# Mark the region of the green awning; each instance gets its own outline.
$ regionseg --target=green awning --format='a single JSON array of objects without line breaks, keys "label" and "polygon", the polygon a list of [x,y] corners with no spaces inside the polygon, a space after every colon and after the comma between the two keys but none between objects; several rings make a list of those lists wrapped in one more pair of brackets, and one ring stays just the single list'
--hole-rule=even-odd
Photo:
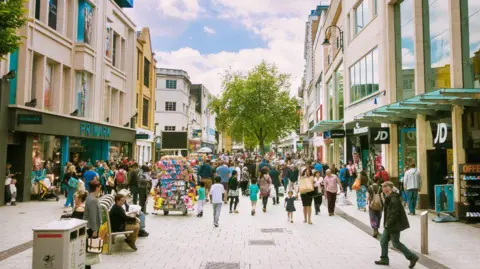
[{"label": "green awning", "polygon": [[382,123],[401,123],[415,120],[418,114],[430,117],[436,117],[441,118],[447,116],[449,116],[453,105],[474,106],[480,106],[480,89],[441,89],[439,90],[423,94],[408,98],[403,101],[386,105],[375,109],[355,117],[355,120],[360,121],[368,121]]},{"label": "green awning", "polygon": [[343,120],[324,120],[319,122],[310,129],[309,130],[310,132],[314,132],[321,133],[333,130],[338,128],[341,127],[343,128]]}]

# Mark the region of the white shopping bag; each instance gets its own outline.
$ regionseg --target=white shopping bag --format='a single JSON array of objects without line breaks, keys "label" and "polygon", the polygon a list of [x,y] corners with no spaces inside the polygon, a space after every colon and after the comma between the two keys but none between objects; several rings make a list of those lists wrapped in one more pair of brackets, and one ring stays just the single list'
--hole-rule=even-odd
[{"label": "white shopping bag", "polygon": [[284,194],[285,193],[285,189],[284,186],[280,186],[278,190],[279,194]]},{"label": "white shopping bag", "polygon": [[275,189],[273,185],[270,185],[270,198],[274,198],[276,197],[276,193]]},{"label": "white shopping bag", "polygon": [[336,202],[337,203],[340,205],[344,205],[345,197],[345,193],[342,193],[338,194]]}]

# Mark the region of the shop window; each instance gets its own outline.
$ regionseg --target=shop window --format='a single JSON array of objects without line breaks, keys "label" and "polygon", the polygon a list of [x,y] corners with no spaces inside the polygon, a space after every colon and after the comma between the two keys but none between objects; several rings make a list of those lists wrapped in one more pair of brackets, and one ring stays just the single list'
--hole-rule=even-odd
[{"label": "shop window", "polygon": [[378,82],[379,84],[378,63],[378,51],[376,47],[375,49],[370,52],[350,67],[350,103],[354,102],[366,97],[378,91],[379,89]]},{"label": "shop window", "polygon": [[166,88],[169,89],[176,89],[177,87],[177,81],[175,80],[166,80]]},{"label": "shop window", "polygon": [[150,111],[149,104],[149,99],[143,98],[143,105],[142,118],[142,122],[143,126],[149,127],[149,109]]},{"label": "shop window", "polygon": [[53,87],[53,83],[54,75],[53,76],[54,70],[54,65],[49,63],[48,62],[45,68],[45,79],[43,95],[44,98],[43,103],[43,109],[47,110],[48,111],[52,111],[53,109],[53,91],[54,91]]},{"label": "shop window", "polygon": [[165,126],[165,131],[175,131],[176,130],[176,126]]},{"label": "shop window", "polygon": [[[79,2],[78,19],[77,42],[82,42],[88,44],[92,44],[93,33],[94,25],[93,26],[94,20],[94,16],[93,9],[91,5],[88,1],[84,0],[80,0]],[[108,36],[108,31],[107,34]]]},{"label": "shop window", "polygon": [[428,47],[430,51],[426,50],[430,57],[430,70],[426,70],[427,73],[426,78],[431,80],[431,84],[427,83],[427,90],[430,91],[441,88],[451,88],[450,73],[450,59],[451,55],[450,53],[451,49],[450,34],[450,11],[447,7],[449,6],[449,0],[429,0],[428,3],[429,33],[430,43]]},{"label": "shop window", "polygon": [[[468,19],[468,24],[461,24],[465,27],[462,31],[463,46],[469,48],[464,50],[469,54],[464,56],[464,60],[465,66],[464,65],[465,88],[480,88],[480,18],[480,3],[476,0],[469,0],[467,1],[461,1],[462,5],[467,5],[466,9],[468,13],[464,14],[462,12],[462,21],[467,21]],[[465,7],[460,10],[464,11]]]},{"label": "shop window", "polygon": [[150,86],[150,66],[151,64],[147,58],[144,58],[144,84],[148,89]]},{"label": "shop window", "polygon": [[61,138],[53,136],[43,135],[33,135],[32,162],[32,169],[34,172],[41,173],[45,168],[45,173],[52,184],[54,183],[54,180],[59,178],[61,173]]},{"label": "shop window", "polygon": [[176,102],[165,102],[165,111],[176,111]]},{"label": "shop window", "polygon": [[48,17],[48,26],[56,30],[57,28],[57,9],[58,5],[57,4],[57,0],[49,0],[49,4]]}]

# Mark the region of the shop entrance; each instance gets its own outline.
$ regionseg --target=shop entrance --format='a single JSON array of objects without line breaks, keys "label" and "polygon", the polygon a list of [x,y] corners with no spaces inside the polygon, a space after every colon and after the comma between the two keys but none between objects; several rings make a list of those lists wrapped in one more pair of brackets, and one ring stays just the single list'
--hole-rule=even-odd
[{"label": "shop entrance", "polygon": [[446,177],[448,174],[447,149],[436,149],[432,150],[427,150],[427,165],[428,189],[429,209],[435,209],[435,185],[445,184],[449,183]]}]

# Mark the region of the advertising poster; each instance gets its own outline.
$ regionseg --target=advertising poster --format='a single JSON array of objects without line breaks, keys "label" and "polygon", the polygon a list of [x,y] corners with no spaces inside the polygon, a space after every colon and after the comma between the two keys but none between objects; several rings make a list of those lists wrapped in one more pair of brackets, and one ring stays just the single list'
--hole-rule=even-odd
[{"label": "advertising poster", "polygon": [[442,212],[453,212],[454,210],[454,188],[453,184],[447,184],[445,185],[435,185],[435,211],[439,213]]}]

